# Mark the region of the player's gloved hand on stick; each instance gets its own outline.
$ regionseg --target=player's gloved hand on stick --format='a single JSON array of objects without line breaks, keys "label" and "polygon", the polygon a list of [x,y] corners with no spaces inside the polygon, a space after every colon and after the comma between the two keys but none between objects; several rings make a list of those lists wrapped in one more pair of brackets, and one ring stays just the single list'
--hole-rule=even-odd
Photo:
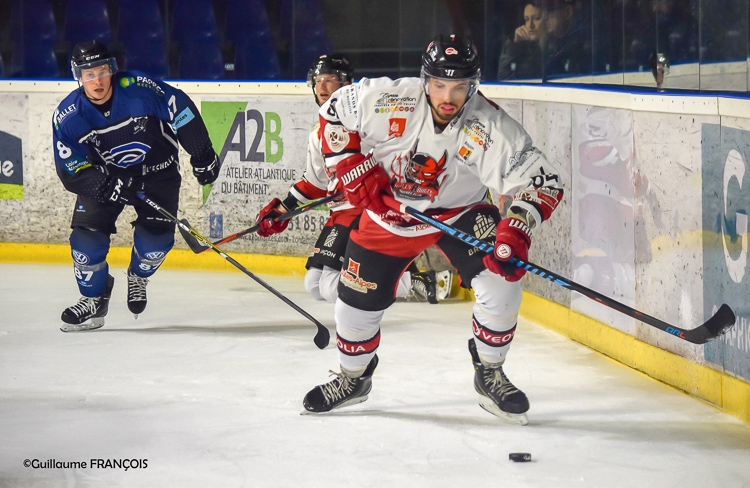
[{"label": "player's gloved hand on stick", "polygon": [[215,182],[218,177],[221,165],[218,156],[215,152],[212,151],[212,158],[206,161],[197,161],[195,157],[191,157],[191,164],[193,167],[193,173],[200,185],[206,185]]},{"label": "player's gloved hand on stick", "polygon": [[531,241],[531,232],[527,224],[517,218],[505,218],[498,223],[496,231],[496,241],[493,253],[486,255],[482,260],[489,271],[502,275],[508,282],[515,282],[520,280],[526,272],[524,268],[508,263],[513,258],[528,261],[528,251]]},{"label": "player's gloved hand on stick", "polygon": [[126,177],[114,176],[109,180],[108,185],[104,193],[105,197],[109,201],[126,205],[133,205],[136,200],[139,200],[136,194],[144,192],[144,183],[141,179],[133,177]]},{"label": "player's gloved hand on stick", "polygon": [[336,173],[347,200],[353,205],[359,208],[372,210],[378,214],[386,214],[389,209],[383,201],[381,193],[386,193],[392,196],[389,177],[385,171],[372,155],[356,154],[341,161],[336,168]]},{"label": "player's gloved hand on stick", "polygon": [[289,221],[276,221],[272,219],[283,215],[278,209],[282,203],[279,198],[275,198],[261,209],[256,219],[256,223],[260,226],[256,233],[264,238],[282,232],[287,228]]}]

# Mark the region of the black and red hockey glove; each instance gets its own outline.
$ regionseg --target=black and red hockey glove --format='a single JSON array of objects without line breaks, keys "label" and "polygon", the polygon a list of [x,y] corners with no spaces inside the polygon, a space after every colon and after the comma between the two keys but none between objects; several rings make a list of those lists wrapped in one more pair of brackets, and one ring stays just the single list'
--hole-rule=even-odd
[{"label": "black and red hockey glove", "polygon": [[336,168],[336,173],[347,200],[356,207],[371,210],[378,214],[386,214],[389,209],[383,201],[381,193],[392,194],[388,175],[372,155],[356,154],[341,161]]},{"label": "black and red hockey glove", "polygon": [[274,234],[283,232],[289,224],[289,220],[281,221],[275,221],[274,218],[281,216],[282,212],[277,209],[282,203],[279,198],[275,198],[261,209],[256,219],[256,223],[260,226],[256,233],[263,237],[268,237]]},{"label": "black and red hockey glove", "polygon": [[527,224],[517,218],[507,218],[500,221],[496,230],[496,241],[493,253],[486,255],[482,260],[489,271],[502,275],[508,282],[515,282],[520,280],[526,272],[524,268],[510,263],[512,257],[526,262],[528,258],[528,251],[531,241],[531,232]]}]

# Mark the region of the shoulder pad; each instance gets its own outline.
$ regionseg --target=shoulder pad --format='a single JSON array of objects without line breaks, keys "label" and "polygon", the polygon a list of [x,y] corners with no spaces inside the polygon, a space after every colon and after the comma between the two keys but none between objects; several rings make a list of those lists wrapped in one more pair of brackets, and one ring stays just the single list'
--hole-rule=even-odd
[{"label": "shoulder pad", "polygon": [[76,113],[80,110],[79,101],[80,103],[80,96],[79,90],[76,90],[68,95],[57,107],[53,114],[53,125],[55,130],[59,130],[65,120],[66,120],[72,115]]}]

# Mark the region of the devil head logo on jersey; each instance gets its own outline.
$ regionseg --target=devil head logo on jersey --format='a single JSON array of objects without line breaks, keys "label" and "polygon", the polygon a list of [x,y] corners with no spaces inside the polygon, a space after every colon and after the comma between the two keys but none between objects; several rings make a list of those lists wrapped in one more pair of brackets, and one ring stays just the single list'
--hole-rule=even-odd
[{"label": "devil head logo on jersey", "polygon": [[447,158],[447,152],[443,153],[442,157],[438,160],[427,154],[416,152],[416,144],[407,157],[399,156],[392,164],[392,170],[394,174],[392,181],[393,188],[398,195],[412,199],[422,199],[426,197],[433,201],[438,193],[440,185],[444,178],[441,178],[445,170],[445,165]]}]

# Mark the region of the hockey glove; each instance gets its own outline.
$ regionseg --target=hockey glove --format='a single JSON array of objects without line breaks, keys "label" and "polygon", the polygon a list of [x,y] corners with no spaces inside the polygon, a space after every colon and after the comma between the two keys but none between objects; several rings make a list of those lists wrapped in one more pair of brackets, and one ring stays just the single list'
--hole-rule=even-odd
[{"label": "hockey glove", "polygon": [[256,223],[260,226],[256,233],[263,237],[268,237],[275,234],[283,232],[287,227],[290,221],[275,221],[273,219],[282,215],[283,214],[276,209],[282,204],[279,198],[275,198],[261,209],[256,219]]},{"label": "hockey glove", "polygon": [[130,177],[120,177],[116,176],[110,179],[104,193],[104,197],[111,202],[126,205],[132,205],[139,199],[135,194],[144,192],[144,182],[138,178]]},{"label": "hockey glove", "polygon": [[191,159],[191,164],[193,167],[193,173],[200,185],[206,185],[215,182],[218,177],[221,164],[218,157],[215,152],[211,151],[213,155],[213,159],[205,162],[195,161],[193,156]]},{"label": "hockey glove", "polygon": [[383,201],[381,193],[386,193],[392,196],[389,177],[385,171],[372,155],[368,156],[360,154],[356,154],[341,161],[336,168],[336,173],[347,200],[356,207],[363,209],[369,209],[380,215],[386,214],[389,209]]},{"label": "hockey glove", "polygon": [[524,261],[528,260],[528,251],[531,241],[531,232],[527,224],[517,218],[505,218],[497,225],[495,246],[492,254],[487,254],[482,260],[489,271],[502,275],[508,282],[518,282],[526,272],[524,268],[509,263],[510,259],[514,257]]}]

